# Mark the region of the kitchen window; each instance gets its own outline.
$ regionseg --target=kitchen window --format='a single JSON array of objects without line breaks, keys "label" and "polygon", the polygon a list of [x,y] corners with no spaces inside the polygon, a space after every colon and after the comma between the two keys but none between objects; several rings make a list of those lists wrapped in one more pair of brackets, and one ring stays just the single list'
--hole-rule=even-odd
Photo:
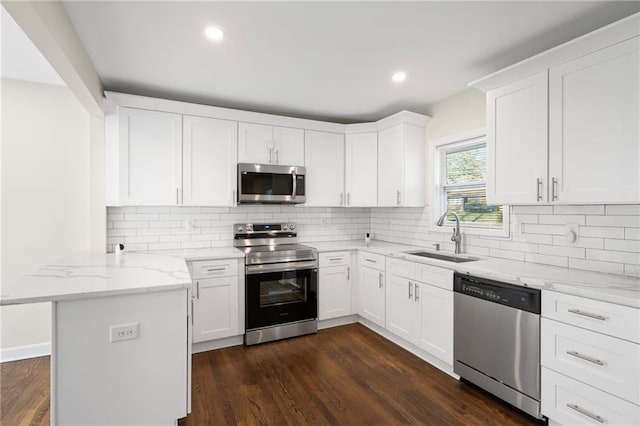
[{"label": "kitchen window", "polygon": [[[483,131],[475,131],[443,140],[435,141],[432,145],[434,177],[432,212],[432,224],[447,210],[455,212],[459,216],[462,229],[467,234],[502,236],[508,236],[509,228],[509,211],[508,206],[498,205],[488,205],[486,198],[486,180],[487,172],[486,137]],[[455,223],[453,216],[449,215],[445,224],[452,227]],[[434,225],[431,229],[436,232],[443,229]]]}]

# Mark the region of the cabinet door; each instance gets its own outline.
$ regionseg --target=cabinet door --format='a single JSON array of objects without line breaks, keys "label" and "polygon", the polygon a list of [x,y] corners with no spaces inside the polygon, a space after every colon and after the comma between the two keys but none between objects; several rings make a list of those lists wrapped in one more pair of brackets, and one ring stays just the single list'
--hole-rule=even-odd
[{"label": "cabinet door", "polygon": [[565,202],[640,202],[640,77],[640,37],[628,40],[550,69],[550,134],[550,177],[558,182],[553,187],[554,201]]},{"label": "cabinet door", "polygon": [[419,323],[417,339],[417,345],[421,348],[451,365],[453,364],[453,292],[448,290],[422,283],[417,283],[415,291],[415,297],[418,303],[420,312],[419,317]]},{"label": "cabinet door", "polygon": [[403,125],[398,125],[378,133],[378,206],[397,206],[401,205],[401,190],[403,186],[403,158],[404,154],[403,131]]},{"label": "cabinet door", "polygon": [[244,123],[240,122],[238,125],[238,162],[245,163],[249,163],[268,164],[272,162],[274,145],[273,138],[273,130],[272,126],[252,123]]},{"label": "cabinet door", "polygon": [[393,275],[388,276],[386,291],[386,329],[391,332],[408,341],[412,341],[417,327],[418,317],[417,305],[413,298],[414,292],[414,283],[408,279]]},{"label": "cabinet door", "polygon": [[349,264],[340,266],[320,268],[319,275],[319,298],[318,302],[319,308],[319,319],[321,320],[339,317],[351,314],[352,291],[351,286],[351,272]]},{"label": "cabinet door", "polygon": [[402,125],[403,131],[403,159],[401,164],[402,182],[399,199],[401,205],[407,207],[424,207],[426,198],[425,190],[426,168],[426,131],[425,127],[405,123]]},{"label": "cabinet door", "polygon": [[356,207],[369,207],[377,205],[377,173],[378,163],[377,140],[378,137],[376,132],[369,133],[347,134],[346,138],[345,161],[345,181],[346,205]]},{"label": "cabinet door", "polygon": [[487,204],[533,203],[547,201],[548,114],[547,71],[540,73],[487,93]]},{"label": "cabinet door", "polygon": [[275,164],[300,166],[304,166],[305,157],[304,130],[295,128],[277,127],[273,127],[273,138],[275,142],[274,149],[271,162]]},{"label": "cabinet door", "polygon": [[196,298],[194,302],[194,312],[193,339],[194,343],[238,335],[240,334],[239,325],[238,298],[238,276],[233,276],[196,280]]},{"label": "cabinet door", "polygon": [[175,205],[179,203],[179,192],[181,188],[182,176],[182,116],[178,114],[127,108],[122,107],[119,112],[119,160],[120,200],[123,205]]},{"label": "cabinet door", "polygon": [[360,272],[360,315],[378,325],[384,328],[385,324],[385,273],[371,268],[361,267]]},{"label": "cabinet door", "polygon": [[234,205],[234,195],[236,187],[237,139],[237,122],[231,121],[184,115],[183,120],[183,205],[203,205],[226,206]]},{"label": "cabinet door", "polygon": [[305,154],[306,180],[305,184],[306,190],[306,206],[345,206],[344,183],[344,135],[335,133],[312,131],[305,131]]}]

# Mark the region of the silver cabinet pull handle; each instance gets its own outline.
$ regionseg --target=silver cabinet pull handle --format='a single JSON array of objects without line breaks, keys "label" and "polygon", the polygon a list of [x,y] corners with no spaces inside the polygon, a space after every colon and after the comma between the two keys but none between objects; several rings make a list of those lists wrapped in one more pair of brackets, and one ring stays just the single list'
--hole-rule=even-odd
[{"label": "silver cabinet pull handle", "polygon": [[604,362],[598,359],[593,358],[575,351],[566,351],[566,353],[570,355],[587,361],[596,364],[600,366],[604,366],[605,364]]},{"label": "silver cabinet pull handle", "polygon": [[600,423],[604,423],[605,421],[603,418],[588,411],[578,406],[579,405],[568,403],[570,404],[566,404],[567,406],[568,407]]},{"label": "silver cabinet pull handle", "polygon": [[344,193],[341,192],[340,195],[340,205],[344,205]]},{"label": "silver cabinet pull handle", "polygon": [[420,298],[419,293],[419,287],[418,283],[414,283],[414,291],[415,295],[414,297],[414,301],[418,302]]},{"label": "silver cabinet pull handle", "polygon": [[377,261],[371,259],[365,258],[365,260],[366,262],[377,263]]},{"label": "silver cabinet pull handle", "polygon": [[604,321],[607,319],[606,317],[601,315],[589,313],[589,312],[582,311],[578,309],[568,309],[568,312],[579,315],[599,320]]},{"label": "silver cabinet pull handle", "polygon": [[234,190],[236,189],[232,190],[232,203],[230,204],[235,205],[236,203],[236,190]]},{"label": "silver cabinet pull handle", "polygon": [[412,299],[412,283],[410,280],[408,283],[408,298],[411,299]]},{"label": "silver cabinet pull handle", "polygon": [[398,189],[397,191],[397,205],[400,205],[401,204],[400,195],[401,197],[401,193]]},{"label": "silver cabinet pull handle", "polygon": [[279,164],[279,149],[277,146],[274,150],[276,155],[276,159],[275,163],[278,164]]},{"label": "silver cabinet pull handle", "polygon": [[343,260],[343,257],[335,257],[333,258],[329,258],[328,260],[332,261],[336,261]]},{"label": "silver cabinet pull handle", "polygon": [[272,152],[273,148],[271,147],[267,147],[269,154],[269,163],[273,163],[272,158]]},{"label": "silver cabinet pull handle", "polygon": [[558,198],[557,193],[557,188],[558,180],[556,177],[552,177],[552,201],[557,201]]},{"label": "silver cabinet pull handle", "polygon": [[207,269],[207,272],[209,272],[222,271],[226,269],[226,265],[225,267],[211,268]]},{"label": "silver cabinet pull handle", "polygon": [[179,189],[180,188],[176,187],[176,205],[180,204],[179,203]]},{"label": "silver cabinet pull handle", "polygon": [[536,197],[537,201],[542,201],[542,196],[541,192],[542,186],[542,180],[539,178],[537,178],[536,181]]},{"label": "silver cabinet pull handle", "polygon": [[347,192],[347,205],[350,205],[350,192]]},{"label": "silver cabinet pull handle", "polygon": [[196,299],[199,299],[200,290],[199,290],[200,288],[199,281],[196,281]]},{"label": "silver cabinet pull handle", "polygon": [[379,288],[382,288],[383,286],[383,277],[382,273],[379,273]]},{"label": "silver cabinet pull handle", "polygon": [[194,320],[194,301],[192,297],[191,302],[191,325],[193,328]]},{"label": "silver cabinet pull handle", "polygon": [[350,278],[350,266],[347,266],[347,279],[349,282]]}]

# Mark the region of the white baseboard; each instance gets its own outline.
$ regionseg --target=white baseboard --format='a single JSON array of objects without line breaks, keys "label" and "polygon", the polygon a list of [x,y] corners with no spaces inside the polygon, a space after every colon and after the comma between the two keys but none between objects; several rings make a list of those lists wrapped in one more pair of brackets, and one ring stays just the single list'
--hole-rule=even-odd
[{"label": "white baseboard", "polygon": [[330,319],[322,320],[318,321],[318,330],[339,326],[350,324],[358,322],[358,315],[354,314],[355,315],[350,315],[342,317]]},{"label": "white baseboard", "polygon": [[244,342],[244,334],[239,336],[235,336],[214,340],[196,343],[192,343],[192,354],[214,350],[233,346],[242,345]]},{"label": "white baseboard", "polygon": [[48,342],[44,343],[29,345],[0,349],[0,361],[1,363],[37,357],[51,355],[51,343]]}]

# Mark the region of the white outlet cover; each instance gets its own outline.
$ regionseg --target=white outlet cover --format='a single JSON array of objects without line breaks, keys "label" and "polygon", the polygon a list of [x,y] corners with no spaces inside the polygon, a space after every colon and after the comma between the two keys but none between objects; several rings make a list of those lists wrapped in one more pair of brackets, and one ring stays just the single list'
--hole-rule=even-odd
[{"label": "white outlet cover", "polygon": [[112,343],[127,340],[137,339],[139,334],[139,323],[131,323],[129,324],[124,324],[110,327],[110,342]]}]

